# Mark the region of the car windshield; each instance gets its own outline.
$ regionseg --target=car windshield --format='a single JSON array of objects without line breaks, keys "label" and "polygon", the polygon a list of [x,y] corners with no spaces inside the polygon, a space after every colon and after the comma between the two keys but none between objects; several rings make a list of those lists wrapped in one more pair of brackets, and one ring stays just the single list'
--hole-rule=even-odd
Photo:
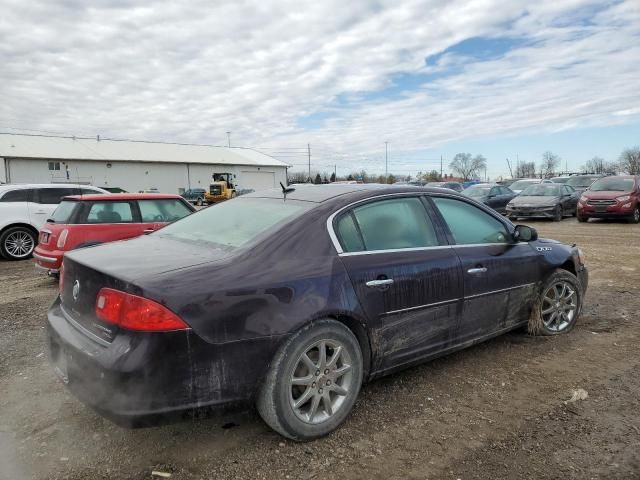
[{"label": "car windshield", "polygon": [[463,194],[469,197],[479,197],[486,196],[488,195],[491,188],[492,187],[471,187],[463,191]]},{"label": "car windshield", "polygon": [[511,190],[523,190],[529,186],[533,184],[536,184],[540,182],[536,180],[520,180],[522,181],[517,181],[510,185]]},{"label": "car windshield", "polygon": [[593,191],[632,191],[634,184],[634,179],[609,177],[598,180],[591,185],[590,190]]},{"label": "car windshield", "polygon": [[160,230],[158,234],[185,240],[209,243],[229,248],[237,248],[249,243],[265,232],[283,224],[298,215],[311,208],[313,204],[309,202],[285,201],[278,199],[252,198],[238,198],[217,204],[186,217]]},{"label": "car windshield", "polygon": [[596,179],[595,177],[576,176],[568,179],[566,184],[571,186],[575,188],[585,188],[590,186]]},{"label": "car windshield", "polygon": [[561,193],[561,187],[558,185],[548,183],[546,184],[532,185],[525,189],[521,194],[521,196],[559,196]]},{"label": "car windshield", "polygon": [[62,201],[58,206],[53,213],[50,218],[56,223],[66,223],[69,219],[78,203],[74,201]]},{"label": "car windshield", "polygon": [[564,184],[568,182],[569,177],[553,177],[555,178],[551,178],[551,181],[555,183],[559,183]]}]

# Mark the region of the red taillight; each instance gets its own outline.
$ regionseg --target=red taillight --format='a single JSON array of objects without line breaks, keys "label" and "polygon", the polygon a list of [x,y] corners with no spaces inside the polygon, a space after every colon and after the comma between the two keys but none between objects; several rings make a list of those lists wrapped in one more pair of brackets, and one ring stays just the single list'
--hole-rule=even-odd
[{"label": "red taillight", "polygon": [[159,331],[182,330],[190,328],[178,316],[162,305],[151,300],[124,292],[108,288],[102,288],[97,295],[95,311],[97,316],[104,321],[118,326],[125,329],[141,331]]}]

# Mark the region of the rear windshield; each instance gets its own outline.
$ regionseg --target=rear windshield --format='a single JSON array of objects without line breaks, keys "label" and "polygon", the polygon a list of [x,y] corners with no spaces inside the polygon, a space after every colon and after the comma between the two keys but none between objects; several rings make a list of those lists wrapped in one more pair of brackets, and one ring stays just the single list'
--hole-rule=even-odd
[{"label": "rear windshield", "polygon": [[598,178],[594,177],[574,176],[567,180],[566,184],[571,186],[575,188],[576,187],[581,188],[588,187]]},{"label": "rear windshield", "polygon": [[524,190],[521,194],[521,196],[561,196],[561,186],[554,184],[540,184],[530,186]]},{"label": "rear windshield", "polygon": [[598,180],[591,185],[590,190],[595,191],[621,191],[625,192],[633,190],[634,183],[634,179],[617,178],[613,178],[609,177]]},{"label": "rear windshield", "polygon": [[75,208],[78,204],[78,202],[72,201],[62,201],[58,206],[53,213],[50,218],[56,223],[68,223]]},{"label": "rear windshield", "polygon": [[296,216],[313,207],[312,203],[260,198],[236,198],[207,208],[163,228],[157,233],[180,239],[209,243],[220,246],[231,248],[236,248],[249,243],[263,233],[285,223]]},{"label": "rear windshield", "polygon": [[520,180],[522,181],[517,181],[512,184],[511,184],[510,188],[513,190],[522,190],[531,185],[534,184],[540,183],[540,181],[536,180]]}]

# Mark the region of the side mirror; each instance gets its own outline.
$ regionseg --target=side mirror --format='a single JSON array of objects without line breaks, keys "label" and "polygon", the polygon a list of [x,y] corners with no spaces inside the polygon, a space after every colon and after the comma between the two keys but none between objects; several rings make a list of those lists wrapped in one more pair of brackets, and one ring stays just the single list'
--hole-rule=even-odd
[{"label": "side mirror", "polygon": [[513,233],[513,237],[514,241],[519,242],[525,242],[534,241],[538,239],[537,231],[533,228],[525,225],[516,225]]}]

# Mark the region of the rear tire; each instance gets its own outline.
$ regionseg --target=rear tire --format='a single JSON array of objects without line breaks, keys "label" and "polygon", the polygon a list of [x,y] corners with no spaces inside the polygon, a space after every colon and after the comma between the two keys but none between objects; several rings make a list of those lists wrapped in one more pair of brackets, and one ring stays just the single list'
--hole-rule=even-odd
[{"label": "rear tire", "polygon": [[12,260],[21,260],[30,258],[37,243],[37,237],[35,232],[27,227],[17,226],[6,229],[0,236],[0,252],[5,259]]},{"label": "rear tire", "polygon": [[362,383],[363,367],[362,353],[357,339],[346,326],[334,320],[326,319],[313,322],[294,334],[277,352],[259,390],[256,403],[259,414],[268,426],[280,434],[295,441],[308,441],[327,435],[340,426],[348,416],[356,400]]}]

